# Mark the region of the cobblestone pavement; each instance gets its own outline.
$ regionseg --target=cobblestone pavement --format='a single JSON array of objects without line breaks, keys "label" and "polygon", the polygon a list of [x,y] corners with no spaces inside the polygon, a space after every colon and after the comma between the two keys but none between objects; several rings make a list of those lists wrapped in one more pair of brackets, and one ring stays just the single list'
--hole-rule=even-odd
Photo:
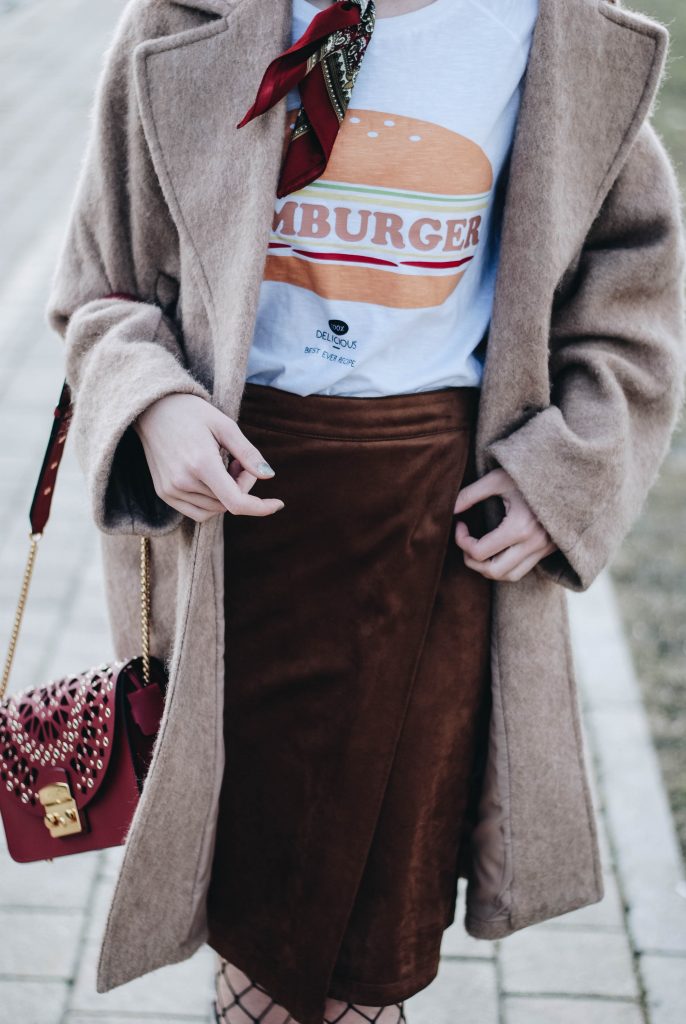
[{"label": "cobblestone pavement", "polygon": [[[681,844],[682,854],[686,858],[686,647],[686,541],[683,535],[683,511],[686,504],[686,407],[669,452],[641,515],[625,540],[611,571],[639,678],[643,696]],[[668,147],[681,181],[682,192],[686,195],[686,8],[683,0],[640,0],[641,9],[670,25],[670,55],[653,122]]]},{"label": "cobblestone pavement", "polygon": [[[455,924],[446,932],[440,973],[431,985],[408,1001],[409,1024],[673,1024],[683,1016],[681,1004],[686,988],[686,904],[683,869],[633,669],[622,634],[609,577],[604,573],[585,595],[570,595],[574,648],[581,687],[585,743],[601,836],[606,895],[602,902],[491,943],[474,940],[464,933],[462,888]],[[27,546],[27,512],[62,377],[61,342],[43,323],[44,302],[84,142],[93,83],[122,0],[22,0],[0,17],[0,142],[4,158],[0,170],[0,310],[0,480],[0,640],[8,635]],[[2,844],[0,861],[0,1024],[98,1024],[208,1021],[214,961],[206,947],[185,963],[162,969],[101,996],[95,992],[93,971],[121,849],[28,865],[14,864]],[[110,654],[96,531],[91,527],[81,476],[68,443],[50,525],[42,543],[14,673],[14,688],[29,685],[102,660]],[[69,35],[70,57],[65,60],[58,44]]]}]

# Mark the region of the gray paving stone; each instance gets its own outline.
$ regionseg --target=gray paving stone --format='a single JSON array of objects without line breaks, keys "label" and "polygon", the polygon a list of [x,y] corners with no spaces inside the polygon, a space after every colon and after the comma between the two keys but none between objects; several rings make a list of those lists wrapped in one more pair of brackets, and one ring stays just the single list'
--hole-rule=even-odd
[{"label": "gray paving stone", "polygon": [[628,914],[629,927],[634,941],[634,945],[638,952],[657,952],[676,953],[686,957],[686,901],[677,894],[677,884],[675,878],[669,888],[660,884],[657,879],[649,879],[644,883],[640,901],[634,899],[630,906]]},{"label": "gray paving stone", "polygon": [[620,629],[616,628],[619,620],[615,613],[608,618],[608,609],[617,612],[609,577],[602,574],[585,593],[567,593],[568,607],[573,635],[583,638],[583,642],[574,645],[574,662],[582,685],[581,690],[582,704],[595,706],[622,704],[640,697],[628,648]]},{"label": "gray paving stone", "polygon": [[[100,856],[97,852],[62,858],[50,862],[19,863],[14,861],[7,851],[5,837],[3,831],[0,837],[0,905],[3,909],[18,908],[66,908],[83,910],[90,897],[91,888],[97,871]],[[0,965],[3,958],[0,951]]]},{"label": "gray paving stone", "polygon": [[686,955],[686,902],[675,896],[676,887],[684,877],[684,867],[638,684],[628,650],[613,588],[608,573],[603,573],[585,593],[570,595],[569,607],[573,641],[586,708],[585,718],[597,759],[608,827],[613,839],[623,890],[629,904],[629,925],[633,943],[639,951],[658,949]]},{"label": "gray paving stone", "polygon": [[99,631],[82,631],[78,628],[68,628],[58,637],[47,662],[47,675],[51,678],[63,675],[68,672],[80,672],[89,668],[112,660],[112,649],[109,637]]},{"label": "gray paving stone", "polygon": [[627,707],[590,711],[590,717],[604,745],[606,760],[603,769],[603,782],[608,802],[607,814],[610,826],[617,838],[617,854],[623,882],[629,901],[629,925],[636,948],[640,951],[656,949],[686,954],[686,901],[675,896],[676,885],[684,876],[666,796],[661,785],[660,771],[648,732],[644,711],[640,706]]},{"label": "gray paving stone", "polygon": [[534,999],[509,996],[504,1001],[504,1024],[645,1024],[643,1013],[638,1003],[603,1000],[548,998]]},{"label": "gray paving stone", "polygon": [[486,940],[474,938],[467,933],[462,922],[462,916],[458,916],[455,921],[444,933],[441,949],[441,955],[445,957],[453,957],[485,959],[493,959],[495,955],[495,947],[493,942]]},{"label": "gray paving stone", "polygon": [[163,1015],[165,1016],[151,1015],[146,1012],[144,1016],[133,1017],[129,1014],[100,1014],[94,1015],[90,1010],[86,1013],[68,1013],[60,1024],[210,1024],[212,1018],[207,1012],[195,1016]]},{"label": "gray paving stone", "polygon": [[[25,615],[27,619],[34,607],[46,606],[54,611],[59,611],[63,603],[68,597],[72,588],[69,570],[74,568],[73,563],[67,559],[63,560],[62,568],[65,572],[50,567],[40,551],[38,556]],[[28,541],[22,542],[22,546],[16,553],[16,557],[3,559],[7,571],[0,586],[0,601],[13,612],[18,596],[19,587],[21,583],[28,546]]]},{"label": "gray paving stone", "polygon": [[651,1024],[682,1024],[686,1011],[686,957],[645,955],[641,957],[641,969],[646,989],[647,1001]]},{"label": "gray paving stone", "polygon": [[111,902],[115,882],[110,878],[105,878],[101,876],[98,883],[92,890],[88,916],[85,927],[85,935],[86,941],[91,941],[99,944],[103,935]]},{"label": "gray paving stone", "polygon": [[499,954],[502,967],[503,987],[506,993],[592,995],[637,998],[638,990],[633,971],[631,955],[627,937],[621,932],[604,932],[546,928],[535,926],[513,934],[501,941]]},{"label": "gray paving stone", "polygon": [[85,944],[69,1008],[70,1012],[116,1013],[140,1014],[144,1011],[154,1015],[202,1016],[208,1012],[212,996],[213,986],[214,955],[208,946],[203,947],[192,957],[182,963],[167,966],[105,993],[96,993],[95,982],[99,943],[89,940]]},{"label": "gray paving stone", "polygon": [[455,910],[455,919],[452,925],[444,932],[441,948],[441,956],[464,957],[472,957],[492,959],[495,955],[495,944],[490,941],[475,938],[469,935],[464,926],[466,881],[460,878],[458,888],[458,893]]},{"label": "gray paving stone", "polygon": [[73,976],[83,923],[83,915],[80,911],[61,909],[50,912],[30,910],[0,908],[0,936],[11,937],[11,941],[3,941],[0,973],[21,978],[44,977],[48,979],[68,979]]},{"label": "gray paving stone", "polygon": [[5,1024],[61,1024],[68,995],[68,984],[52,981],[33,981],[14,979],[2,979],[0,983],[0,1023]]},{"label": "gray paving stone", "polygon": [[102,877],[111,879],[113,882],[117,878],[125,852],[125,846],[110,847],[104,854],[102,870]]},{"label": "gray paving stone", "polygon": [[605,894],[602,900],[587,906],[552,919],[548,922],[541,923],[538,927],[542,928],[553,927],[563,927],[592,929],[596,928],[622,930],[625,924],[623,906],[615,875],[612,871],[605,870],[603,874]]},{"label": "gray paving stone", "polygon": [[[603,869],[610,872],[615,872],[616,867],[614,854],[611,847],[607,829],[607,823],[603,807],[596,815],[596,821],[601,861]],[[593,777],[598,777],[594,766],[592,767]]]},{"label": "gray paving stone", "polygon": [[[59,627],[59,613],[57,609],[41,607],[36,604],[27,609],[24,619],[11,673],[8,692],[13,693],[41,684],[48,678],[43,671],[47,644],[51,643]],[[4,641],[9,632],[14,616],[14,603],[10,608],[0,602],[0,637]]]},{"label": "gray paving stone", "polygon": [[409,1024],[478,1024],[498,1024],[498,1002],[495,964],[478,961],[443,961],[435,981],[405,1002]]}]

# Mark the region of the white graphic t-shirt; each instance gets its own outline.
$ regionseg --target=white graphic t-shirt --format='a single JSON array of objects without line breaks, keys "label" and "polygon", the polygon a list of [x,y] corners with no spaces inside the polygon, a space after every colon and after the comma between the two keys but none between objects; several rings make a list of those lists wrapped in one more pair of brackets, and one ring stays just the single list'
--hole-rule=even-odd
[{"label": "white graphic t-shirt", "polygon": [[[327,166],[321,177],[302,189],[277,200],[246,379],[296,393],[370,397],[456,386],[480,386],[483,366],[483,346],[491,315],[500,229],[499,177],[507,167],[539,0],[435,0],[428,7],[400,15],[378,18]],[[308,0],[293,0],[292,41],[300,37],[319,10]],[[287,109],[294,114],[300,105],[297,88],[287,98]],[[284,141],[286,146],[294,117],[288,116]]]}]

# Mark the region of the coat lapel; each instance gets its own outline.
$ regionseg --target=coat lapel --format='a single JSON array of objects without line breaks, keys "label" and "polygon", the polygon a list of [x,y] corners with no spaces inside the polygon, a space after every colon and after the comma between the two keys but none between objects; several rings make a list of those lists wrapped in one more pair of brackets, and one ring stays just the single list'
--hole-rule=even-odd
[{"label": "coat lapel", "polygon": [[[664,59],[665,37],[648,18],[621,10],[605,0],[540,0],[539,16],[535,28],[512,151],[503,217],[500,258],[484,376],[477,442],[479,475],[488,469],[482,448],[518,425],[517,420],[551,402],[547,382],[548,329],[539,335],[534,326],[543,323],[539,310],[552,307],[554,291],[562,275],[579,250],[626,153],[649,109],[658,85]],[[532,368],[529,374],[522,374],[521,366]],[[512,384],[521,381],[520,392]]]},{"label": "coat lapel", "polygon": [[230,415],[236,415],[236,395],[240,396],[270,232],[285,128],[286,100],[240,130],[235,127],[251,105],[267,64],[290,44],[291,0],[183,0],[183,4],[222,16],[169,37],[147,41],[137,48],[135,74],[143,124],[157,174],[186,250],[191,256],[195,280],[206,306],[213,331],[215,360],[213,400]]},{"label": "coat lapel", "polygon": [[[547,375],[532,372],[528,392],[516,393],[509,382],[522,363],[536,369],[547,356],[547,338],[530,330],[542,301],[551,306],[556,285],[579,247],[652,101],[664,62],[665,39],[649,19],[617,8],[607,0],[541,0],[523,91],[506,192],[496,293],[488,345],[477,441],[480,474],[486,469],[481,450],[532,408],[548,405],[550,395],[541,386]],[[215,400],[232,416],[249,347],[266,252],[285,129],[285,101],[239,131],[235,126],[251,104],[267,63],[289,44],[292,0],[175,0],[218,17],[179,34],[143,43],[136,51],[136,75],[143,122],[157,172],[181,234],[193,256],[195,276],[216,335]],[[168,97],[182,96],[182,118]]]}]

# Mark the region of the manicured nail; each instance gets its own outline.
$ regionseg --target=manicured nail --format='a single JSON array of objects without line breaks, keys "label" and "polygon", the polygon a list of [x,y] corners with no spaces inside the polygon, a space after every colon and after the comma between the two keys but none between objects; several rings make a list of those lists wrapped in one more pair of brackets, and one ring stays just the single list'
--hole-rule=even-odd
[{"label": "manicured nail", "polygon": [[261,461],[257,466],[257,471],[259,475],[271,476],[275,475],[275,472],[271,466],[265,461]]}]

